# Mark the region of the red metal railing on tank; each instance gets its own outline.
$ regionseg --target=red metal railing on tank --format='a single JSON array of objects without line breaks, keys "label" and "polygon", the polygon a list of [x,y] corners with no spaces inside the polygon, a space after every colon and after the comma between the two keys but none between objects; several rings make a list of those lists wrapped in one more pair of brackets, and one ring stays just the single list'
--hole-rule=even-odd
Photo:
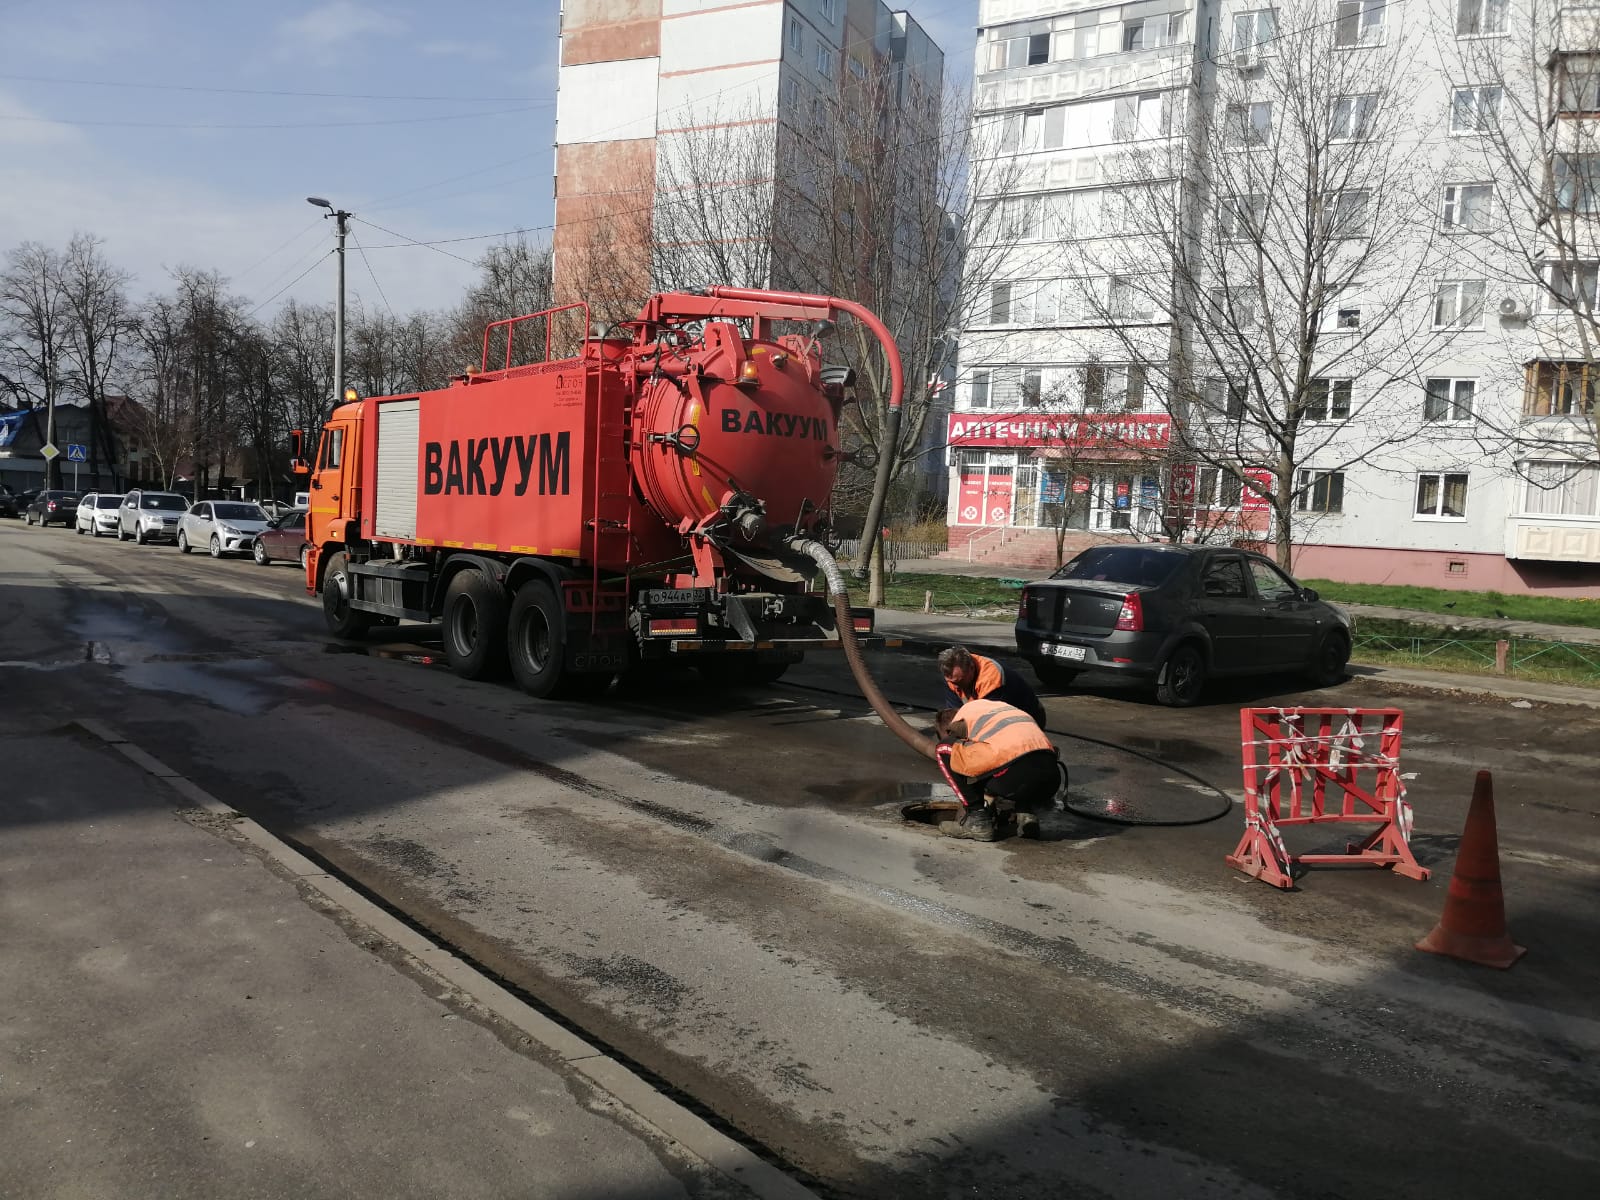
[{"label": "red metal railing on tank", "polygon": [[[491,341],[495,330],[502,327],[506,329],[505,361],[497,369],[504,370],[512,367],[515,326],[526,322],[542,320],[544,329],[543,362],[551,362],[555,318],[563,312],[582,311],[582,343],[589,339],[589,306],[582,302],[559,306],[534,313],[493,322],[486,326],[481,357],[481,371],[489,372],[489,356]],[[581,343],[572,354],[561,357],[571,357],[582,353]]]}]

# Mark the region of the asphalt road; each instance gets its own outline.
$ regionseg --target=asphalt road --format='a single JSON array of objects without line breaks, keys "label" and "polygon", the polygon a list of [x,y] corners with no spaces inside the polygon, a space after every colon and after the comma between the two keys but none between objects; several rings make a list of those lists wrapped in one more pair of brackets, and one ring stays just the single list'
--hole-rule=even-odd
[{"label": "asphalt road", "polygon": [[[1080,799],[1149,819],[1219,819],[1155,829],[1048,815],[1040,842],[956,843],[902,819],[901,806],[937,795],[929,767],[901,747],[859,700],[841,662],[808,663],[776,687],[720,694],[686,676],[590,705],[535,702],[509,686],[462,682],[434,662],[425,628],[356,647],[330,640],[295,568],[210,559],[0,523],[0,700],[13,731],[47,731],[80,716],[107,720],[230,803],[303,846],[769,1149],[825,1195],[850,1196],[1348,1197],[1397,1190],[1418,1198],[1592,1192],[1600,1173],[1600,788],[1600,713],[1394,689],[1365,680],[1302,695],[1280,680],[1218,691],[1205,707],[1171,713],[1130,692],[1092,686],[1046,700]],[[1290,894],[1241,877],[1221,861],[1238,839],[1238,707],[1296,703],[1402,707],[1417,856],[1438,872],[1425,884],[1375,870],[1315,870]],[[1494,770],[1510,925],[1529,955],[1505,974],[1413,952],[1438,916],[1475,769]],[[937,692],[929,658],[877,655],[890,697],[921,704]]]}]

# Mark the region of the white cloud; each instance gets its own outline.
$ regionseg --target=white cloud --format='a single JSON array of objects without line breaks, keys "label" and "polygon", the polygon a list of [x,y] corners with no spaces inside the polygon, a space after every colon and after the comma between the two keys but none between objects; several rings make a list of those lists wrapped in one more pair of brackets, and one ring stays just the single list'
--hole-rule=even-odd
[{"label": "white cloud", "polygon": [[404,22],[375,8],[348,0],[333,0],[282,23],[279,30],[286,42],[285,53],[303,54],[321,62],[332,61],[348,49],[349,43],[373,36],[392,36],[405,30]]}]

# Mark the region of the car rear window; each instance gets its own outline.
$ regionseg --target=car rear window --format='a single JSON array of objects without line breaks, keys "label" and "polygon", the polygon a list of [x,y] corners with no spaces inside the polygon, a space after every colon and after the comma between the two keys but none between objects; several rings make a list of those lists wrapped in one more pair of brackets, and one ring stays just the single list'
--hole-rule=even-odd
[{"label": "car rear window", "polygon": [[1102,546],[1085,550],[1054,573],[1051,579],[1106,582],[1131,586],[1159,587],[1171,578],[1184,561],[1184,555],[1165,550],[1141,546]]},{"label": "car rear window", "polygon": [[182,497],[174,495],[148,495],[141,496],[141,507],[151,509],[185,511],[188,506]]},{"label": "car rear window", "polygon": [[217,518],[227,520],[263,521],[267,519],[265,514],[257,505],[246,503],[219,503],[214,505],[214,513]]},{"label": "car rear window", "polygon": [[104,495],[96,497],[95,508],[112,509],[118,508],[121,504],[122,500],[121,496]]},{"label": "car rear window", "polygon": [[79,494],[65,491],[49,491],[44,494],[44,499],[60,501],[64,500],[71,501],[79,499]]}]

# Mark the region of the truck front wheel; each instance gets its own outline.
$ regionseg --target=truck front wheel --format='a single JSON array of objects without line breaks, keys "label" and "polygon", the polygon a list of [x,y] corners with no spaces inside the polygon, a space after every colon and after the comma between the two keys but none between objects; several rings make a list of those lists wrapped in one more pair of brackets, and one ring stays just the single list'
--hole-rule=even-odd
[{"label": "truck front wheel", "polygon": [[562,681],[565,652],[565,614],[551,586],[543,579],[533,579],[523,584],[517,592],[511,606],[508,628],[507,649],[512,673],[518,685],[529,694],[543,699],[556,695]]},{"label": "truck front wheel", "polygon": [[446,660],[453,671],[463,678],[476,680],[503,675],[506,658],[507,604],[504,589],[480,570],[466,569],[454,576],[447,587],[443,607],[443,638]]},{"label": "truck front wheel", "polygon": [[342,551],[330,557],[323,579],[322,596],[325,621],[330,631],[336,637],[354,639],[362,637],[373,624],[372,614],[352,609],[350,603],[351,583],[348,570],[348,555]]}]

